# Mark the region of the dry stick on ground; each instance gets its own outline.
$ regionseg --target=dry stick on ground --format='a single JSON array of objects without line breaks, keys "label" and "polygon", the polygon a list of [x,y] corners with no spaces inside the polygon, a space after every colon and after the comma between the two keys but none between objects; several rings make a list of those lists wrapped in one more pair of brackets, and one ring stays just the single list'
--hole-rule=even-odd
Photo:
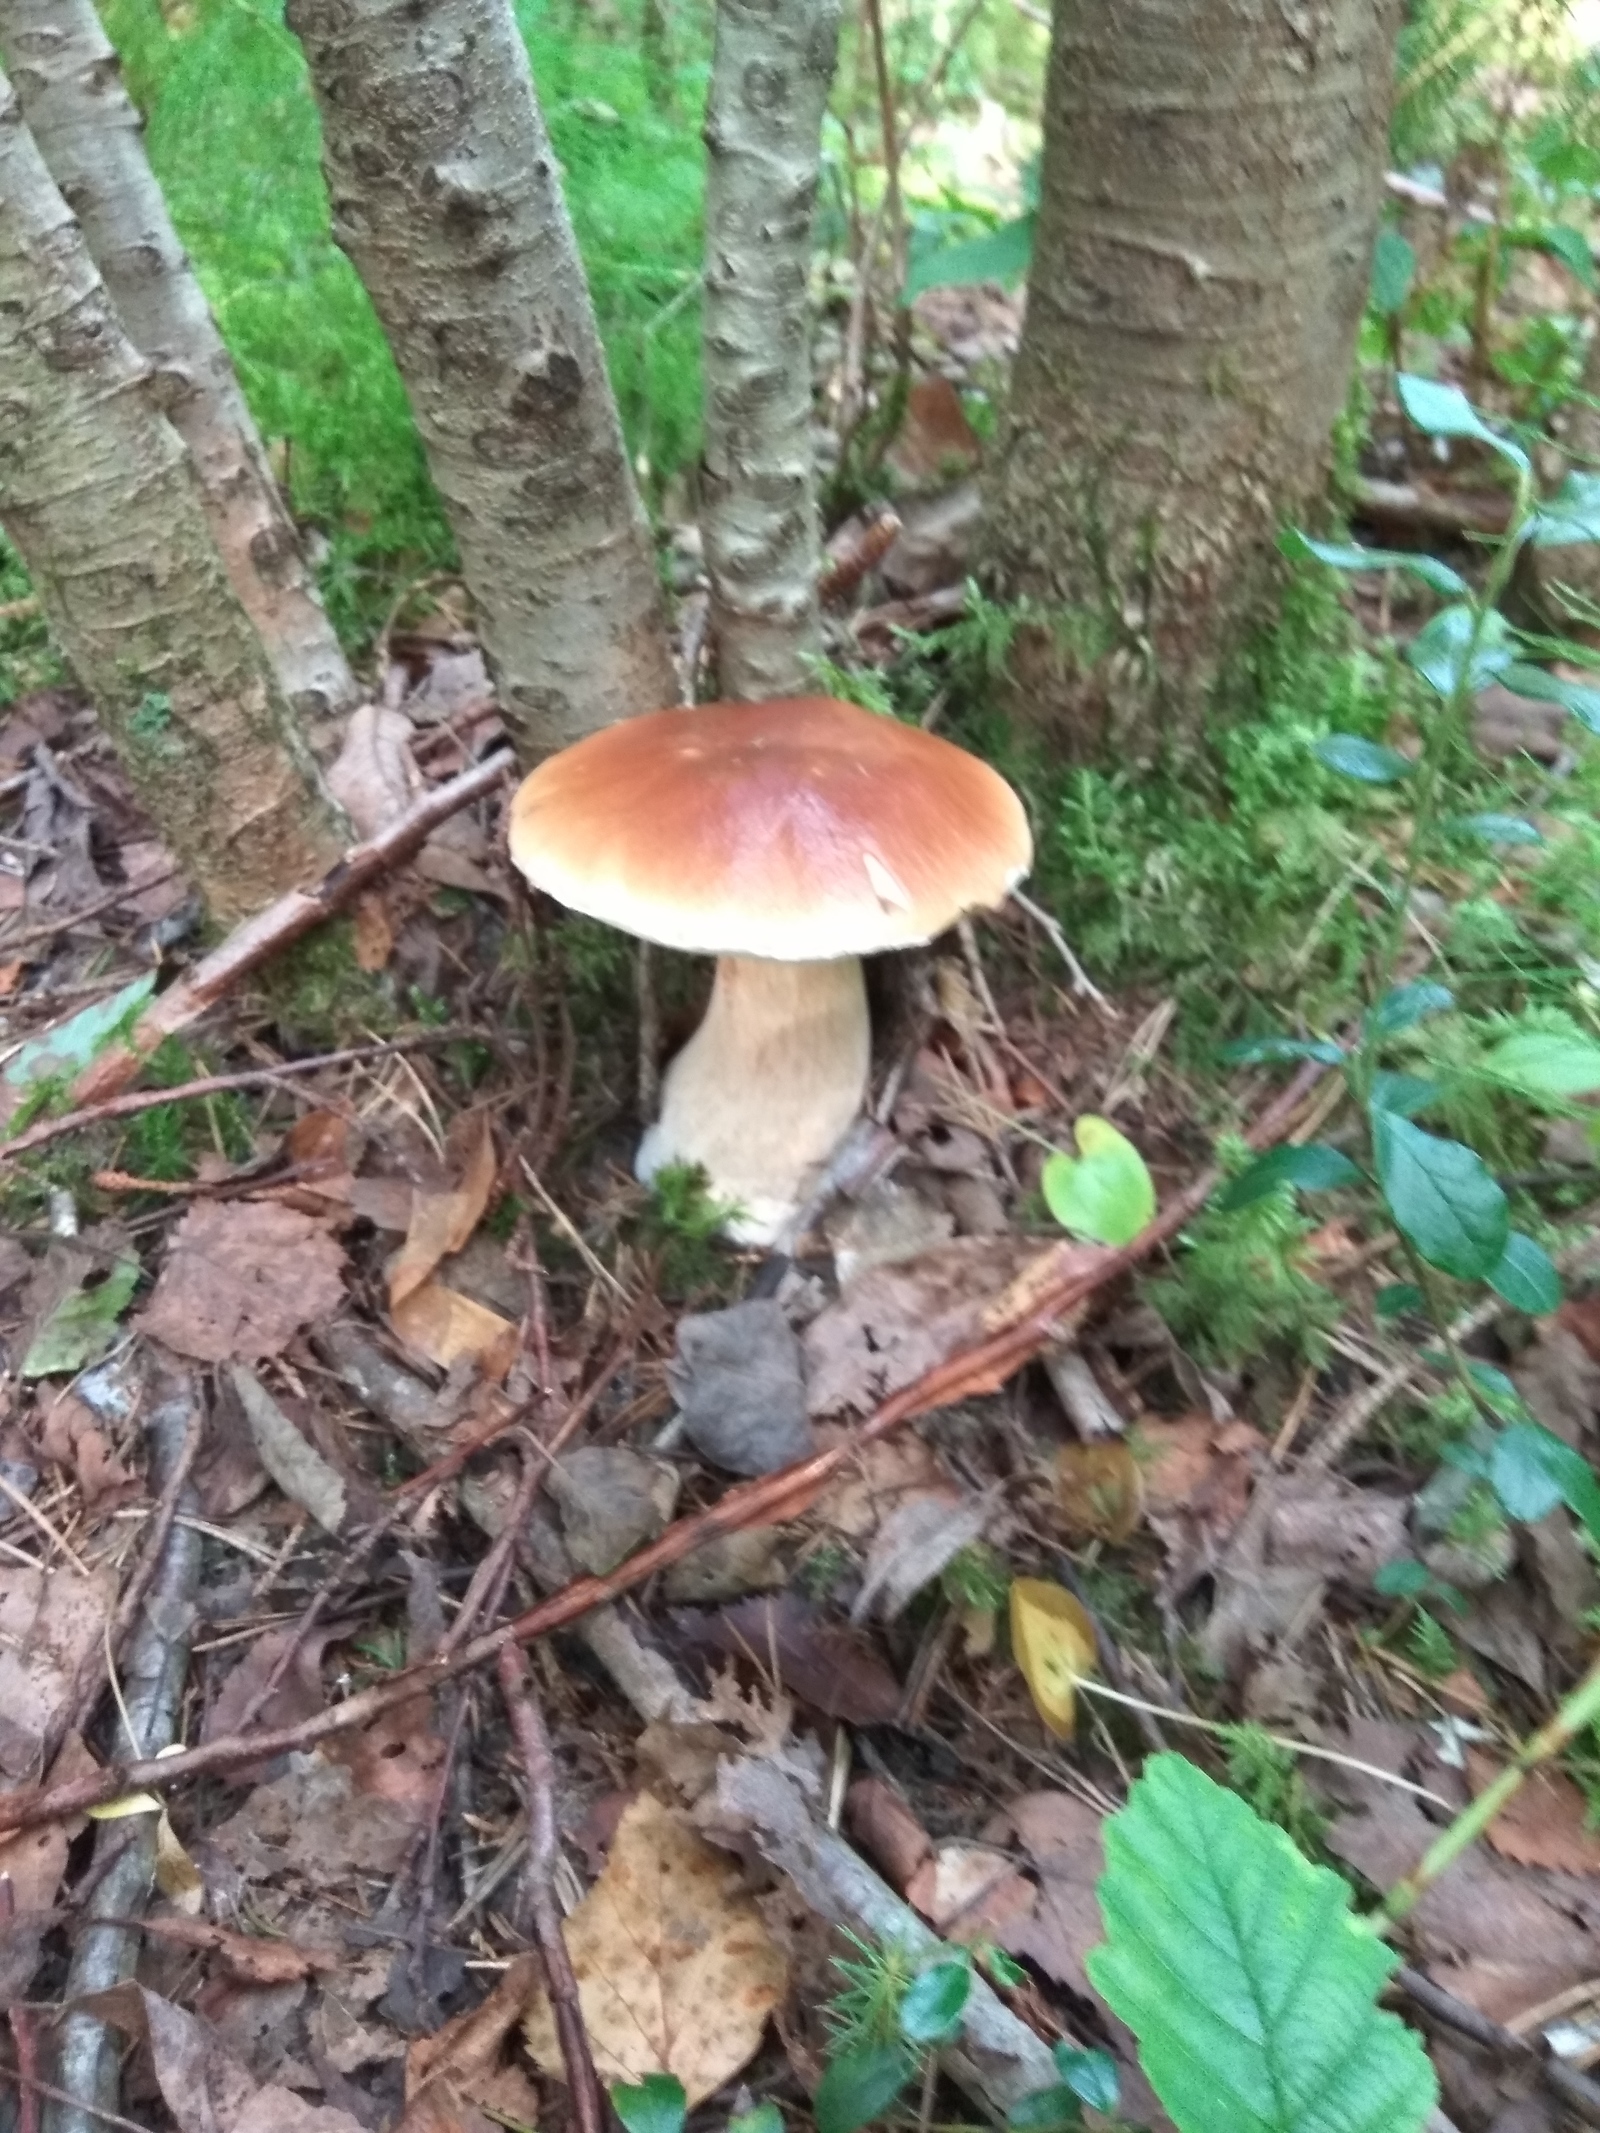
[{"label": "dry stick on ground", "polygon": [[511,754],[504,751],[430,791],[373,838],[350,848],[311,889],[295,889],[243,924],[148,1007],[121,1044],[95,1061],[76,1081],[71,1094],[76,1105],[94,1104],[120,1093],[134,1077],[145,1059],[168,1037],[189,1026],[245,977],[346,907],[384,875],[413,856],[435,828],[496,787],[512,767]]},{"label": "dry stick on ground", "polygon": [[0,934],[0,949],[9,952],[51,939],[81,923],[111,911],[125,901],[167,883],[178,871],[176,867],[169,867],[137,883],[126,883],[84,906],[62,914],[49,922],[18,932]]},{"label": "dry stick on ground", "polygon": [[1540,2071],[1546,2084],[1575,2115],[1591,2126],[1600,2127],[1600,2085],[1550,2052],[1540,2053],[1537,2044],[1498,2024],[1412,1968],[1403,1967],[1395,1972],[1392,1982],[1426,2015],[1515,2065],[1534,2053],[1540,2054]]},{"label": "dry stick on ground", "polygon": [[[34,2013],[18,2001],[10,2006],[8,2018],[14,2045],[18,2077],[22,2085],[16,2133],[38,2133],[39,2125],[36,2092],[26,2085],[38,2079],[38,2035]],[[10,1874],[0,1873],[0,1944],[4,1943],[15,1915],[14,1885]]]},{"label": "dry stick on ground", "polygon": [[[860,1427],[834,1446],[786,1469],[730,1489],[717,1502],[674,1523],[655,1541],[603,1576],[586,1576],[501,1627],[475,1639],[447,1661],[430,1661],[288,1728],[223,1737],[171,1758],[116,1765],[45,1791],[35,1788],[0,1795],[0,1831],[31,1827],[77,1814],[134,1787],[159,1787],[268,1756],[304,1750],[325,1738],[360,1725],[496,1655],[504,1645],[523,1644],[568,1624],[652,1578],[714,1537],[799,1516],[863,1450],[909,1418],[1001,1385],[1058,1332],[1061,1321],[1109,1282],[1136,1267],[1193,1219],[1221,1179],[1214,1166],[1171,1200],[1139,1237],[1117,1250],[1063,1243],[1043,1248],[1025,1278],[1031,1304],[1013,1323],[925,1373],[879,1406]],[[1254,1149],[1269,1147],[1288,1129],[1305,1096],[1327,1070],[1308,1061],[1245,1137]]]},{"label": "dry stick on ground", "polygon": [[544,1960],[546,1981],[578,2133],[602,2133],[605,2121],[599,2083],[582,2016],[577,1982],[563,1935],[553,1887],[557,1850],[555,1803],[555,1764],[541,1707],[522,1653],[509,1644],[497,1656],[498,1681],[525,1770],[529,1842],[523,1878],[530,1900],[534,1928]]}]

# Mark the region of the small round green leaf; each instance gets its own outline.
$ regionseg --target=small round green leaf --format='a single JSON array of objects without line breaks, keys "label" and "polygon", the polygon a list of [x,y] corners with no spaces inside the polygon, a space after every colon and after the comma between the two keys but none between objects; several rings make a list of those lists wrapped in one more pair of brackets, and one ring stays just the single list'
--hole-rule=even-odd
[{"label": "small round green leaf", "polygon": [[[1494,1366],[1468,1357],[1465,1367],[1469,1377],[1491,1411],[1507,1419],[1526,1419],[1526,1411],[1520,1392],[1508,1374]],[[1448,1367],[1449,1359],[1441,1350],[1427,1352],[1425,1359],[1439,1368]]]},{"label": "small round green leaf", "polygon": [[1564,1491],[1549,1455],[1549,1446],[1560,1441],[1534,1423],[1514,1423],[1496,1437],[1488,1474],[1496,1496],[1508,1516],[1526,1522],[1538,1522],[1564,1501]]},{"label": "small round green leaf", "polygon": [[901,2032],[908,2042],[920,2045],[944,2042],[959,2025],[971,1991],[972,1976],[969,1962],[954,1960],[937,1963],[915,1978],[902,2000],[899,2018]]},{"label": "small round green leaf", "polygon": [[1378,1070],[1373,1077],[1372,1100],[1375,1106],[1411,1118],[1438,1099],[1440,1092],[1438,1085],[1421,1077],[1397,1071]]},{"label": "small round green leaf", "polygon": [[1362,1172],[1345,1154],[1324,1144],[1310,1143],[1303,1146],[1282,1146],[1257,1159],[1217,1195],[1214,1205],[1219,1212],[1231,1212],[1253,1204],[1286,1187],[1309,1191],[1322,1191],[1361,1182]]},{"label": "small round green leaf", "polygon": [[1434,436],[1457,436],[1475,438],[1515,465],[1525,470],[1529,464],[1527,455],[1519,446],[1492,430],[1458,388],[1410,374],[1400,374],[1396,381],[1399,396],[1408,418],[1426,434]]},{"label": "small round green leaf", "polygon": [[1480,1158],[1463,1144],[1429,1133],[1393,1113],[1374,1107],[1371,1114],[1374,1157],[1381,1189],[1396,1224],[1427,1263],[1462,1280],[1481,1279],[1499,1264],[1509,1231],[1509,1210],[1504,1193]]},{"label": "small round green leaf", "polygon": [[687,2114],[686,2091],[677,2076],[660,2073],[645,2076],[638,2084],[614,2084],[610,2091],[612,2105],[627,2133],[681,2133]]},{"label": "small round green leaf", "polygon": [[1488,1277],[1490,1285],[1513,1308],[1532,1316],[1547,1314],[1559,1308],[1562,1292],[1559,1274],[1551,1258],[1534,1239],[1518,1231],[1510,1231],[1502,1257]]},{"label": "small round green leaf", "polygon": [[1575,717],[1590,731],[1600,733],[1600,688],[1574,681],[1544,668],[1514,661],[1505,668],[1501,677],[1503,685],[1514,693],[1534,700],[1557,704]]},{"label": "small round green leaf", "polygon": [[1153,1181],[1138,1148],[1107,1120],[1087,1114],[1075,1120],[1074,1131],[1081,1155],[1075,1159],[1057,1150],[1048,1157],[1041,1172],[1041,1189],[1052,1215],[1068,1232],[1116,1248],[1128,1243],[1155,1218],[1156,1201]]},{"label": "small round green leaf", "polygon": [[1505,620],[1495,611],[1480,619],[1471,605],[1460,603],[1439,611],[1406,647],[1404,658],[1441,697],[1449,699],[1463,686],[1477,691],[1504,673],[1515,661],[1515,650]]},{"label": "small round green leaf", "polygon": [[1393,783],[1407,775],[1413,766],[1398,751],[1355,735],[1336,733],[1323,737],[1314,744],[1313,753],[1326,769],[1361,782],[1377,785]]},{"label": "small round green leaf", "polygon": [[885,2113],[908,2082],[916,2064],[912,2053],[903,2045],[870,2046],[834,2059],[826,2067],[813,2100],[813,2118],[818,2133],[854,2133]]},{"label": "small round green leaf", "polygon": [[1052,2055],[1066,2085],[1085,2103],[1104,2114],[1114,2111],[1119,2101],[1120,2085],[1116,2063],[1107,2052],[1096,2050],[1075,2050],[1059,2042],[1052,2047]]}]

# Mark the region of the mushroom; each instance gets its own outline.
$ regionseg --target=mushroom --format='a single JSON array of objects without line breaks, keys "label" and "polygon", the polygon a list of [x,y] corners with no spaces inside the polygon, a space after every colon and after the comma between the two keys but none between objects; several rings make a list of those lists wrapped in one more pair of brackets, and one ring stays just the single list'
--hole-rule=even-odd
[{"label": "mushroom", "polygon": [[839,700],[805,698],[661,710],[602,729],[544,762],[522,783],[511,806],[510,856],[530,881],[568,906],[652,942],[719,958],[705,1019],[665,1071],[659,1120],[646,1131],[635,1166],[644,1181],[669,1162],[701,1165],[716,1195],[739,1209],[728,1230],[741,1242],[771,1242],[794,1212],[860,1109],[870,1074],[870,1027],[861,956],[926,943],[971,909],[998,905],[1031,865],[1031,837],[1019,798],[993,769],[945,740]]}]

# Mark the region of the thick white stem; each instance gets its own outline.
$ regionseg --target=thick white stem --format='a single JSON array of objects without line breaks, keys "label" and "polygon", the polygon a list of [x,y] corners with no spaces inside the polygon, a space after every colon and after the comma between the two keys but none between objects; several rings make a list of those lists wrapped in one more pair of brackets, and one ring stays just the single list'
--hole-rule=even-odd
[{"label": "thick white stem", "polygon": [[176,232],[141,144],[141,124],[91,0],[0,0],[0,46],[27,124],[59,189],[76,217],[124,328],[158,373],[164,409],[190,451],[210,528],[235,591],[261,636],[289,702],[313,717],[353,701],[356,685],[320,601],[220,335]]},{"label": "thick white stem", "polygon": [[289,0],[287,19],[303,44],[321,116],[334,234],[367,287],[405,383],[431,470],[449,515],[512,737],[525,763],[619,719],[675,702],[678,696],[648,525],[632,478],[588,290],[511,0]]},{"label": "thick white stem", "polygon": [[663,1079],[661,1115],[641,1144],[637,1167],[643,1179],[670,1162],[700,1165],[716,1198],[737,1203],[741,1212],[729,1232],[743,1242],[770,1243],[795,1210],[860,1109],[870,1073],[871,1031],[862,969],[858,958],[802,963],[727,956],[719,960],[710,1004],[699,1028],[669,1066]]},{"label": "thick white stem", "polygon": [[810,326],[807,301],[813,211],[818,183],[821,121],[836,59],[839,0],[719,0],[705,136],[708,151],[704,350],[705,418],[703,529],[722,694],[755,701],[807,693],[813,684],[806,657],[819,648],[816,584],[819,547],[811,433]]}]

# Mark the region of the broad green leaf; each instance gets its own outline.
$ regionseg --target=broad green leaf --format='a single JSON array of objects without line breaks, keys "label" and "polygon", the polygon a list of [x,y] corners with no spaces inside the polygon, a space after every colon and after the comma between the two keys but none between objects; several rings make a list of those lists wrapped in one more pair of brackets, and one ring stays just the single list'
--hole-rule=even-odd
[{"label": "broad green leaf", "polygon": [[1052,2048],[1052,2055],[1065,2085],[1085,2103],[1104,2114],[1114,2111],[1119,2101],[1120,2085],[1116,2063],[1107,2052],[1096,2050],[1076,2050],[1059,2041]]},{"label": "broad green leaf", "polygon": [[610,2089],[610,2100],[627,2133],[680,2133],[687,2116],[686,2091],[677,2076],[657,2072],[646,2076],[637,2084],[616,2083]]},{"label": "broad green leaf", "polygon": [[1394,1221],[1427,1263],[1464,1281],[1485,1277],[1500,1262],[1509,1230],[1509,1209],[1502,1189],[1479,1157],[1461,1143],[1426,1132],[1401,1116],[1374,1107],[1371,1113],[1374,1158],[1379,1182]]},{"label": "broad green leaf", "polygon": [[1405,659],[1438,694],[1448,700],[1462,687],[1477,691],[1503,674],[1514,662],[1516,653],[1503,618],[1495,611],[1484,617],[1481,626],[1473,609],[1465,604],[1455,604],[1436,613],[1405,649]]},{"label": "broad green leaf", "polygon": [[1512,845],[1534,845],[1544,842],[1542,834],[1536,826],[1524,818],[1491,811],[1455,818],[1449,826],[1489,844]]},{"label": "broad green leaf", "polygon": [[136,1259],[120,1259],[96,1286],[75,1288],[54,1307],[35,1333],[21,1364],[21,1375],[26,1378],[73,1374],[105,1352],[114,1342],[119,1317],[131,1298],[141,1271]]},{"label": "broad green leaf", "polygon": [[[1469,1357],[1465,1365],[1468,1375],[1492,1411],[1508,1419],[1526,1418],[1526,1411],[1520,1393],[1513,1380],[1503,1370]],[[1426,1358],[1440,1368],[1448,1367],[1450,1358],[1439,1351],[1434,1351]]]},{"label": "broad green leaf", "polygon": [[1570,225],[1553,223],[1539,227],[1511,231],[1509,241],[1514,245],[1542,251],[1560,261],[1587,289],[1594,290],[1596,286],[1595,266],[1589,243],[1580,231]]},{"label": "broad green leaf", "polygon": [[1542,504],[1525,529],[1524,538],[1535,547],[1553,547],[1600,542],[1600,474],[1573,472],[1568,475],[1555,496]]},{"label": "broad green leaf", "polygon": [[84,1069],[154,993],[155,977],[151,972],[135,980],[109,998],[94,1003],[75,1014],[67,1022],[22,1046],[4,1069],[3,1080],[13,1087],[25,1087],[63,1075],[75,1075]]},{"label": "broad green leaf", "polygon": [[1369,289],[1370,303],[1384,317],[1393,317],[1405,303],[1414,282],[1417,262],[1414,248],[1398,229],[1387,225],[1380,229],[1375,245]]},{"label": "broad green leaf", "polygon": [[1438,1099],[1440,1092],[1438,1085],[1423,1078],[1403,1072],[1380,1070],[1373,1076],[1372,1103],[1378,1107],[1405,1117],[1413,1117]]},{"label": "broad green leaf", "polygon": [[1220,1212],[1232,1212],[1251,1205],[1288,1186],[1304,1191],[1322,1191],[1362,1181],[1362,1172],[1350,1158],[1325,1144],[1310,1143],[1300,1146],[1283,1145],[1258,1158],[1220,1192],[1212,1205]]},{"label": "broad green leaf", "polygon": [[1526,698],[1557,704],[1579,720],[1590,731],[1600,733],[1600,689],[1568,680],[1543,668],[1519,662],[1514,662],[1505,668],[1500,678],[1505,687]]},{"label": "broad green leaf", "polygon": [[1506,1037],[1487,1054],[1483,1064],[1493,1077],[1532,1099],[1568,1099],[1600,1091],[1600,1044],[1584,1036],[1528,1031]]},{"label": "broad green leaf", "polygon": [[1421,1561],[1410,1558],[1396,1558],[1377,1567],[1372,1576],[1373,1589],[1382,1596],[1394,1598],[1415,1598],[1430,1590],[1434,1582],[1432,1574]]},{"label": "broad green leaf", "polygon": [[1072,2090],[1064,2086],[1056,2086],[1021,2097],[1008,2111],[1006,2123],[1011,2133],[1075,2133],[1083,2124],[1081,2101]]},{"label": "broad green leaf", "polygon": [[1354,572],[1394,568],[1406,572],[1446,598],[1459,598],[1470,595],[1471,588],[1467,580],[1443,561],[1429,555],[1403,551],[1371,549],[1355,544],[1321,542],[1295,529],[1288,529],[1279,541],[1280,550],[1294,560],[1311,559],[1337,569]]},{"label": "broad green leaf", "polygon": [[1374,1296],[1374,1308],[1378,1318],[1387,1320],[1425,1308],[1426,1299],[1420,1287],[1411,1282],[1399,1282],[1385,1285]]},{"label": "broad green leaf", "polygon": [[1285,1036],[1265,1036],[1232,1042],[1220,1048],[1217,1057],[1225,1064],[1244,1065],[1310,1059],[1329,1065],[1339,1065],[1345,1057],[1344,1049],[1337,1043],[1324,1039],[1302,1039]]},{"label": "broad green leaf", "polygon": [[1519,1420],[1498,1433],[1489,1461],[1489,1481],[1508,1516],[1527,1522],[1537,1522],[1562,1502],[1580,1519],[1590,1534],[1600,1539],[1600,1483],[1585,1458],[1536,1422]]},{"label": "broad green leaf", "polygon": [[948,2038],[959,2025],[971,1991],[972,1977],[970,1963],[960,1960],[939,1961],[918,1976],[908,1988],[900,2006],[899,2023],[902,2036],[913,2045],[936,2044]]},{"label": "broad green leaf", "polygon": [[1324,737],[1313,744],[1312,752],[1324,767],[1338,774],[1371,784],[1392,784],[1410,773],[1412,764],[1396,750],[1355,735],[1336,733]]},{"label": "broad green leaf", "polygon": [[1518,1231],[1510,1231],[1500,1260],[1487,1276],[1490,1286],[1513,1308],[1532,1316],[1547,1314],[1559,1308],[1562,1292],[1559,1274],[1551,1258],[1534,1239]]},{"label": "broad green leaf", "polygon": [[991,281],[1009,286],[1025,278],[1031,264],[1035,217],[1031,211],[980,236],[911,258],[904,296],[908,302],[927,289],[938,286],[967,285]]},{"label": "broad green leaf", "polygon": [[1490,428],[1458,388],[1402,372],[1395,382],[1405,413],[1418,429],[1431,436],[1456,436],[1476,439],[1524,471],[1530,463],[1522,449]]},{"label": "broad green leaf", "polygon": [[910,2079],[916,2059],[905,2045],[870,2046],[835,2058],[827,2065],[813,2099],[813,2120],[818,2133],[853,2133],[884,2114]]},{"label": "broad green leaf", "polygon": [[1159,2099],[1183,2133],[1416,2133],[1436,2101],[1436,2085],[1419,2037],[1375,2003],[1400,1959],[1351,1914],[1348,1888],[1335,1873],[1307,1862],[1287,1836],[1180,1756],[1165,1754],[1150,1758],[1125,1807],[1105,1825],[1107,1867],[1097,1889],[1108,1940],[1086,1959],[1091,1983],[1138,2038],[1141,2063]]},{"label": "broad green leaf", "polygon": [[1393,1035],[1453,1006],[1455,997],[1447,987],[1431,981],[1419,980],[1392,988],[1367,1014],[1366,1021],[1369,1034],[1376,1036]]},{"label": "broad green leaf", "polygon": [[755,2105],[747,2111],[734,2113],[728,2118],[727,2133],[785,2133],[784,2121],[781,2109],[774,2101],[767,2099]]},{"label": "broad green leaf", "polygon": [[1108,1121],[1090,1114],[1076,1119],[1073,1131],[1081,1154],[1076,1160],[1057,1150],[1048,1157],[1041,1172],[1041,1188],[1052,1217],[1073,1234],[1113,1247],[1129,1243],[1155,1218],[1156,1196],[1148,1168],[1136,1147]]}]

